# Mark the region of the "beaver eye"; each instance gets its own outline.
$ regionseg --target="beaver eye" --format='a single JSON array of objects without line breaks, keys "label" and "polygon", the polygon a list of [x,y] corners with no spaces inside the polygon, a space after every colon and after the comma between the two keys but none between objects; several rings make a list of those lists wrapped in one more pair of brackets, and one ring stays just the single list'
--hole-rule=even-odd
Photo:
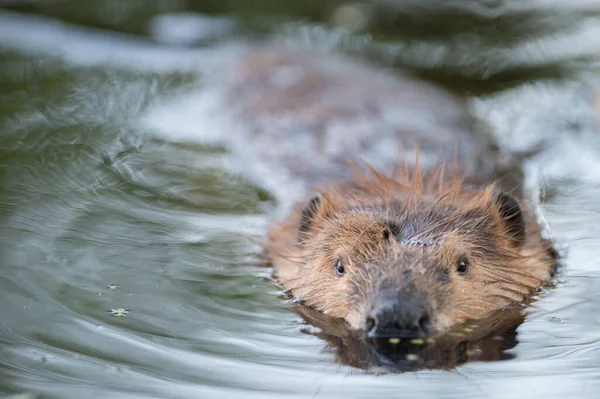
[{"label": "beaver eye", "polygon": [[341,277],[342,276],[345,274],[345,269],[341,259],[338,259],[336,265],[336,274]]},{"label": "beaver eye", "polygon": [[459,275],[466,275],[469,269],[469,262],[467,258],[463,256],[458,260],[456,269]]}]

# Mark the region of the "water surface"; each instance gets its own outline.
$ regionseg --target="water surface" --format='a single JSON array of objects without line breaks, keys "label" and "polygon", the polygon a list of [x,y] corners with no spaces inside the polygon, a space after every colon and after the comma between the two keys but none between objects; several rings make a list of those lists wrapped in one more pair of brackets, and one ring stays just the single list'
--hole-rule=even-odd
[{"label": "water surface", "polygon": [[[116,397],[223,398],[518,397],[533,396],[594,398],[600,387],[600,262],[597,256],[600,243],[600,133],[593,103],[597,93],[600,38],[600,5],[593,1],[431,1],[374,2],[349,11],[344,2],[203,2],[161,1],[17,2],[0,13],[0,395],[31,391],[47,398]],[[522,154],[528,191],[540,198],[542,215],[566,256],[555,285],[526,311],[526,321],[517,328],[518,344],[507,351],[509,361],[468,363],[452,371],[435,370],[403,373],[369,372],[338,363],[324,340],[301,331],[307,327],[264,269],[258,245],[279,199],[259,184],[262,176],[244,176],[245,163],[217,140],[223,135],[217,116],[203,111],[207,97],[199,84],[209,70],[233,59],[255,40],[302,43],[364,58],[385,67],[407,68],[468,96],[477,115],[488,124],[504,152]]]}]

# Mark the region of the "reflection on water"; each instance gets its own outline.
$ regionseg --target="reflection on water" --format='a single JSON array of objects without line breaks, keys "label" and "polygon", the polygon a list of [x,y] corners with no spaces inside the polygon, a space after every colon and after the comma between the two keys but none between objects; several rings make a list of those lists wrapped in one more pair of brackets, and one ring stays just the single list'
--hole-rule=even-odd
[{"label": "reflection on water", "polygon": [[369,340],[359,331],[348,330],[343,320],[330,318],[316,311],[298,306],[297,310],[312,327],[306,329],[305,332],[319,337],[328,343],[327,350],[333,353],[339,363],[377,373],[417,371],[423,369],[438,369],[451,370],[460,365],[472,361],[484,361],[505,360],[514,358],[514,354],[507,352],[518,343],[516,330],[524,320],[521,306],[499,312],[488,319],[470,322],[452,329],[449,333],[422,339],[387,339]]},{"label": "reflection on water", "polygon": [[[121,2],[95,1],[15,2],[12,11],[0,11],[0,395],[32,391],[51,398],[118,397],[326,398],[420,396],[443,397],[594,397],[600,386],[600,290],[598,249],[600,144],[597,121],[592,106],[597,90],[598,3],[592,1],[558,2],[376,2],[361,9],[367,14],[356,36],[327,26],[325,21],[339,22],[341,1],[285,3],[259,2],[199,2],[191,7],[179,1]],[[524,310],[514,309],[506,323],[489,330],[471,327],[431,342],[369,342],[353,336],[339,323],[307,310],[300,319],[263,269],[259,245],[278,198],[244,178],[244,161],[217,143],[225,130],[201,86],[213,70],[249,50],[244,42],[264,36],[271,40],[331,48],[389,66],[407,67],[472,96],[473,109],[489,125],[504,152],[520,154],[526,173],[526,190],[543,203],[542,214],[566,254],[555,289],[549,290]],[[126,316],[116,317],[110,309],[128,309]],[[202,19],[194,20],[188,11],[202,12]],[[426,369],[457,367],[453,372]]]}]

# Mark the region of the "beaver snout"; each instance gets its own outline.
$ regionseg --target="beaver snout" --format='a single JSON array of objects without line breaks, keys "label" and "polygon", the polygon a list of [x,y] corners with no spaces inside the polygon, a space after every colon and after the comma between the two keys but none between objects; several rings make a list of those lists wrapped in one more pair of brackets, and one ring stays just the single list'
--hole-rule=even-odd
[{"label": "beaver snout", "polygon": [[429,312],[412,297],[397,289],[389,288],[382,291],[371,307],[364,325],[363,330],[368,333],[368,338],[415,338],[422,337],[432,332],[433,329],[430,317]]}]

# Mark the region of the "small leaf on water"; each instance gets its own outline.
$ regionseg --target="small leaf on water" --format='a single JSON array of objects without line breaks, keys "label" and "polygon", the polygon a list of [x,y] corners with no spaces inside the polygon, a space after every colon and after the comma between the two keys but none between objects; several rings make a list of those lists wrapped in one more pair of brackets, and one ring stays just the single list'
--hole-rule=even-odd
[{"label": "small leaf on water", "polygon": [[118,309],[111,309],[110,312],[113,316],[118,317],[123,317],[130,312],[129,311],[129,310],[121,308],[116,308]]},{"label": "small leaf on water", "polygon": [[318,334],[322,332],[322,329],[317,327],[313,327],[315,326],[308,328],[306,331],[311,334]]}]

